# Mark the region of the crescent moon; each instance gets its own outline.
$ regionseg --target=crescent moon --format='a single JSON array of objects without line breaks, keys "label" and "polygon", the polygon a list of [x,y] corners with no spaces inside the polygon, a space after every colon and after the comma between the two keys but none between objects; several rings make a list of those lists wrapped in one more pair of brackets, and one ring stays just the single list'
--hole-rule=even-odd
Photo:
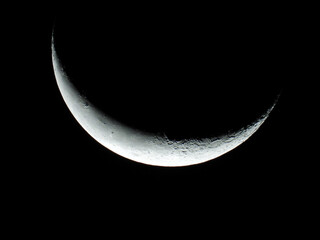
[{"label": "crescent moon", "polygon": [[108,149],[121,156],[140,163],[157,166],[175,167],[199,164],[216,158],[232,150],[240,145],[253,135],[267,119],[270,113],[277,103],[277,98],[271,107],[261,116],[253,122],[237,131],[216,137],[196,139],[188,139],[176,141],[168,139],[165,135],[153,134],[129,127],[103,112],[93,105],[85,96],[81,95],[71,81],[64,69],[55,49],[54,38],[53,34],[51,43],[53,70],[59,89],[66,104],[72,114],[85,131],[98,142]]}]

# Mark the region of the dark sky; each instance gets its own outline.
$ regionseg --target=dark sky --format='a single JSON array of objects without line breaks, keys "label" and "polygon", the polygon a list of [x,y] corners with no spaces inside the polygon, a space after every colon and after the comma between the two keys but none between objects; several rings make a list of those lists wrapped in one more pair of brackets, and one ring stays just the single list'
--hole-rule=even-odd
[{"label": "dark sky", "polygon": [[[277,24],[275,31],[279,39],[280,45],[274,44],[282,53],[273,48],[264,59],[256,52],[254,59],[265,62],[261,68],[256,67],[253,76],[239,78],[239,82],[245,82],[252,89],[260,89],[259,95],[255,92],[236,106],[247,107],[249,103],[256,105],[255,99],[269,96],[268,91],[272,92],[281,85],[283,90],[278,103],[268,119],[252,137],[239,147],[215,160],[200,165],[178,168],[153,167],[133,162],[116,155],[99,144],[83,130],[70,113],[61,96],[52,71],[50,42],[52,28],[56,14],[47,8],[29,18],[27,23],[21,21],[16,45],[24,43],[23,56],[14,61],[25,64],[26,74],[20,89],[24,91],[24,86],[32,87],[24,101],[28,107],[23,109],[23,117],[30,127],[19,142],[27,142],[23,149],[27,158],[19,157],[14,160],[18,177],[12,179],[25,194],[40,195],[54,202],[60,202],[63,198],[68,200],[71,205],[76,204],[77,199],[96,199],[100,204],[104,201],[124,209],[134,209],[143,211],[155,205],[161,206],[165,209],[178,205],[181,212],[186,208],[196,205],[203,211],[212,213],[220,206],[229,207],[234,210],[258,208],[263,214],[274,213],[280,209],[286,213],[290,213],[291,201],[297,189],[302,193],[301,183],[305,166],[299,169],[301,162],[293,157],[294,136],[292,132],[292,119],[295,115],[295,95],[288,86],[288,82],[297,76],[297,68],[294,67],[291,41],[292,33],[289,19]],[[246,94],[251,93],[243,85],[226,79],[234,79],[239,71],[244,71],[242,59],[237,59],[237,63],[227,63],[241,68],[229,74],[229,68],[223,68],[223,64],[217,68],[220,75],[226,71],[225,80],[215,80],[217,85],[224,90],[212,96],[211,85],[199,90],[198,80],[193,80],[187,91],[192,94],[193,88],[206,94],[196,94],[206,98],[206,109],[212,99],[217,108],[223,106],[223,97],[229,98],[226,94],[241,96],[234,86],[247,90]],[[236,107],[237,115],[232,118],[232,125],[237,118],[241,119],[249,110],[240,111],[241,107]],[[163,77],[157,80],[161,92],[167,90],[168,84]],[[116,93],[110,90],[114,96],[124,101],[130,93]],[[177,56],[174,61],[180,62],[188,56],[181,57],[182,48],[177,51]],[[179,66],[179,71],[173,67],[172,71],[175,75],[184,68]],[[215,49],[219,52],[221,45],[216,45],[210,51]],[[102,53],[108,52],[110,46],[105,46]],[[147,78],[152,79],[153,71],[149,72]],[[172,97],[176,97],[176,93],[166,93]],[[104,68],[97,63],[99,70],[97,74]],[[196,76],[195,72],[191,72],[189,78]],[[161,73],[158,63],[155,70]],[[170,28],[179,38],[180,34]],[[119,72],[126,77],[131,74]],[[260,65],[251,60],[250,64]],[[140,83],[140,88],[145,88],[144,84]],[[180,47],[178,40],[174,45]],[[208,48],[202,47],[202,53]],[[267,70],[272,68],[272,74]],[[128,83],[130,87],[136,84]],[[225,38],[218,41],[225,42]],[[219,56],[224,56],[220,51]],[[165,61],[163,56],[160,61]],[[256,45],[253,49],[259,49]],[[197,208],[191,208],[196,212]],[[205,122],[206,126],[211,124]],[[266,74],[261,74],[260,70]]]}]

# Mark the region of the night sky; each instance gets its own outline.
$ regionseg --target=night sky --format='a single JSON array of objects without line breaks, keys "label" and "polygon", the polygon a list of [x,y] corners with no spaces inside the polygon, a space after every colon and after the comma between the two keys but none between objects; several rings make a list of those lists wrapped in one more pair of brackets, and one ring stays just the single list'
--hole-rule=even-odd
[{"label": "night sky", "polygon": [[[134,209],[137,213],[153,206],[183,210],[195,205],[193,211],[197,212],[198,206],[202,211],[213,213],[216,206],[232,209],[257,208],[263,214],[274,213],[280,209],[287,215],[290,211],[290,201],[294,196],[303,174],[298,161],[293,158],[293,149],[292,119],[295,115],[294,106],[298,106],[294,100],[295,96],[288,85],[299,73],[295,65],[292,40],[294,34],[288,18],[276,18],[277,12],[269,18],[273,21],[258,22],[249,17],[242,22],[239,14],[225,21],[217,15],[213,19],[206,14],[193,13],[193,18],[188,18],[188,23],[204,23],[201,28],[192,25],[192,36],[187,37],[188,29],[182,20],[171,20],[176,10],[167,15],[165,24],[156,22],[159,33],[152,28],[152,20],[163,14],[161,10],[141,15],[134,11],[119,20],[111,17],[118,14],[114,11],[108,15],[110,30],[102,34],[104,17],[90,10],[85,15],[91,22],[98,22],[93,29],[86,23],[80,10],[69,16],[74,28],[60,30],[60,49],[66,48],[64,57],[67,69],[81,89],[104,108],[103,102],[110,104],[110,111],[121,120],[146,130],[165,131],[174,139],[190,136],[214,134],[230,127],[236,128],[254,118],[270,104],[278,92],[282,90],[278,103],[267,120],[255,134],[244,143],[230,152],[212,161],[188,167],[170,168],[148,166],[125,159],[103,147],[87,134],[76,121],[69,111],[61,96],[53,74],[51,58],[51,32],[56,18],[58,27],[65,15],[46,7],[39,13],[29,17],[27,22],[21,23],[18,41],[24,42],[27,53],[16,62],[24,62],[27,70],[21,90],[27,85],[32,88],[25,100],[29,109],[24,109],[22,114],[30,127],[17,145],[27,142],[23,148],[26,156],[13,160],[19,177],[14,180],[20,190],[28,194],[39,194],[53,202],[60,202],[65,199],[71,207],[80,199],[96,199],[100,203],[107,202],[122,209]],[[78,22],[84,25],[84,29],[91,34],[80,36],[78,40],[71,38],[82,29]],[[172,44],[161,27],[166,25],[175,40]],[[202,30],[209,28],[216,25],[213,32],[204,34]],[[71,36],[63,43],[63,31]],[[86,42],[92,47],[80,49]],[[206,132],[213,124],[221,126],[210,130]],[[134,25],[142,26],[131,33]],[[146,122],[146,112],[152,117]],[[190,132],[185,132],[186,126],[191,126]],[[159,44],[164,48],[152,49]],[[185,10],[181,17],[189,16]],[[112,38],[107,33],[112,33],[117,36]],[[200,36],[210,41],[202,42]],[[273,26],[265,31],[260,28]],[[150,36],[145,32],[150,27]],[[169,21],[174,21],[176,25],[172,26]],[[32,29],[25,31],[26,26]],[[159,110],[164,104],[166,108]],[[150,108],[150,102],[155,106]]]}]

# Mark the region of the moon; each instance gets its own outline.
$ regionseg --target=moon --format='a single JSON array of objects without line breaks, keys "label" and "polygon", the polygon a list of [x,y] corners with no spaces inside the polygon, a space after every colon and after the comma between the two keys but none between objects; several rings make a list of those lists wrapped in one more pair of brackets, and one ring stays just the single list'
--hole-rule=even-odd
[{"label": "moon", "polygon": [[172,167],[186,166],[203,163],[216,158],[236,148],[250,138],[261,126],[266,120],[277,103],[277,98],[268,110],[254,121],[236,131],[230,132],[214,137],[190,138],[179,140],[175,140],[169,139],[166,135],[152,133],[134,128],[120,121],[96,107],[87,97],[80,93],[66,72],[56,50],[55,45],[54,34],[53,32],[51,45],[52,55],[52,60],[54,73],[59,89],[66,104],[74,117],[82,127],[89,135],[106,148],[123,157],[144,164],[157,166]]}]

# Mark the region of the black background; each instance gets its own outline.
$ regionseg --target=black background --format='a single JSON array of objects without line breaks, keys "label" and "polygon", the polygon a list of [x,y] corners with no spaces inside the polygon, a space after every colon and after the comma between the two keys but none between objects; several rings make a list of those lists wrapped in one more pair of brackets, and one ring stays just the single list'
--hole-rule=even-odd
[{"label": "black background", "polygon": [[[306,155],[302,156],[296,137],[301,130],[293,120],[302,108],[292,87],[295,80],[300,77],[301,71],[296,64],[299,52],[296,48],[298,34],[295,29],[299,24],[288,10],[281,10],[289,14],[281,20],[280,29],[284,50],[281,72],[282,79],[278,79],[284,87],[278,103],[269,118],[251,138],[239,147],[215,160],[199,165],[177,168],[167,168],[144,165],[122,158],[100,145],[83,130],[70,113],[61,96],[53,74],[51,58],[51,34],[58,7],[43,6],[32,14],[21,13],[22,19],[18,21],[8,40],[14,45],[11,62],[21,70],[11,72],[12,79],[23,79],[13,83],[19,85],[19,92],[11,95],[19,94],[22,98],[16,105],[20,115],[11,120],[20,126],[10,141],[15,146],[8,160],[13,167],[8,168],[6,182],[13,196],[12,202],[28,215],[32,215],[32,209],[43,209],[42,217],[52,216],[57,217],[62,221],[65,215],[82,218],[85,214],[100,213],[103,218],[115,210],[117,214],[113,222],[134,221],[143,214],[145,220],[155,221],[160,218],[165,217],[168,228],[185,220],[191,225],[219,213],[222,222],[228,223],[228,215],[236,221],[259,219],[273,222],[273,228],[283,228],[286,222],[289,226],[307,211],[305,197],[309,199],[314,176],[309,174],[310,163]],[[256,81],[257,85],[262,84],[269,86],[268,80]],[[266,229],[266,225],[255,222],[253,226]],[[204,227],[211,228],[210,221]],[[154,225],[149,222],[148,227]]]}]

